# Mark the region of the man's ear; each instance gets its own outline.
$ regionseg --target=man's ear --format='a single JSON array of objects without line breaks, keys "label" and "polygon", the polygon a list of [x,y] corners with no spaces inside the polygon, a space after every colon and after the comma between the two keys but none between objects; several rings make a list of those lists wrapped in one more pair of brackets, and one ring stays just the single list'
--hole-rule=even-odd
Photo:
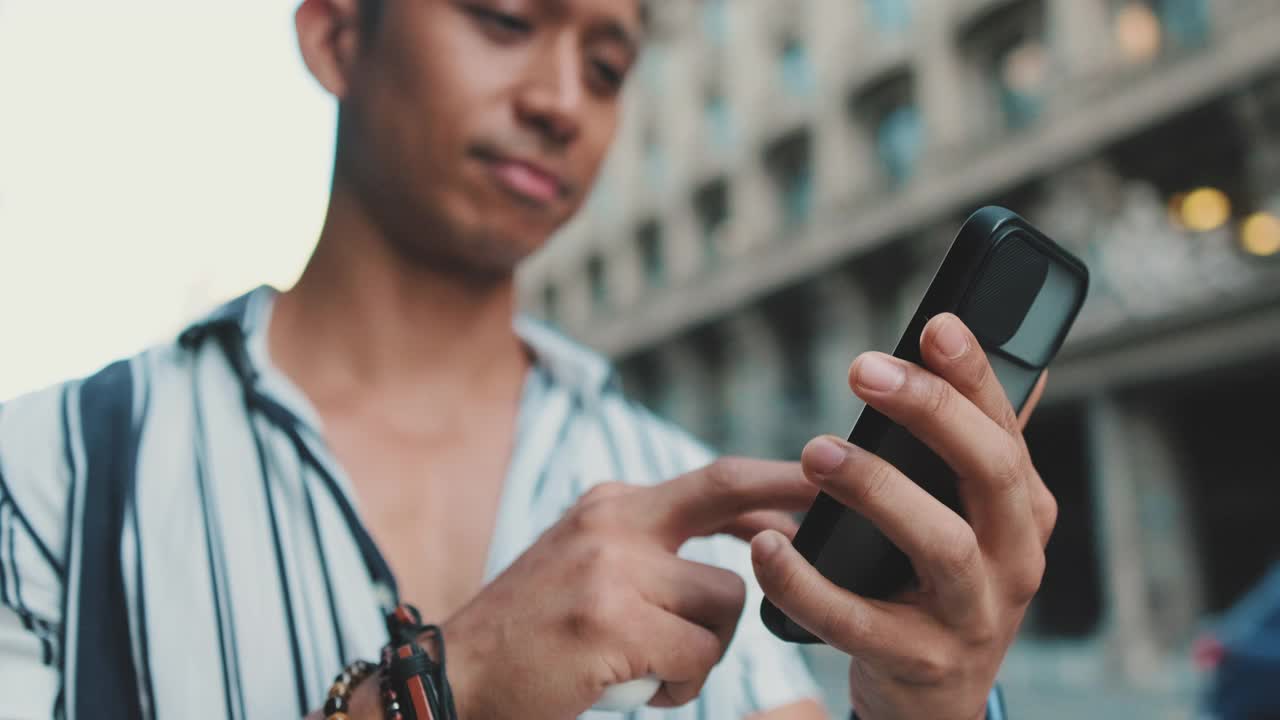
[{"label": "man's ear", "polygon": [[303,0],[295,14],[295,24],[299,46],[304,61],[313,76],[323,87],[340,100],[346,95],[350,78],[359,52],[362,35],[360,25],[359,0]]}]

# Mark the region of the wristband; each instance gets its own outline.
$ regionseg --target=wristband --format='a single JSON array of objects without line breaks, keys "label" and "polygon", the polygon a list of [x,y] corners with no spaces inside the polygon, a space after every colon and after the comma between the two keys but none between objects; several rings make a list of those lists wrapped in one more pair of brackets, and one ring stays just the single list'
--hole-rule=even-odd
[{"label": "wristband", "polygon": [[[386,619],[391,642],[383,649],[383,675],[381,684],[384,712],[387,720],[456,720],[457,714],[451,688],[447,680],[444,637],[438,626],[422,624],[420,613],[412,605],[400,605]],[[419,643],[419,638],[424,638],[434,645],[435,653],[434,659]]]}]

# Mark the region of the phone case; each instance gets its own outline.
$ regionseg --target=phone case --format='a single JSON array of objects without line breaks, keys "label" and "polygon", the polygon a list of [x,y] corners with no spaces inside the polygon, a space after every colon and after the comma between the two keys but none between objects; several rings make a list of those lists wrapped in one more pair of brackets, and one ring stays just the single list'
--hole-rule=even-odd
[{"label": "phone case", "polygon": [[[964,223],[894,351],[895,357],[920,364],[919,340],[927,322],[936,315],[947,311],[959,315],[976,334],[1015,409],[1023,407],[1040,375],[1058,351],[1088,292],[1088,271],[1084,264],[1013,212],[996,206],[979,209]],[[824,493],[819,495],[802,522],[793,546],[835,584],[867,598],[888,599],[908,588],[916,579],[909,559],[867,520]],[[961,513],[954,474],[937,455],[901,427],[869,406],[862,411],[849,437],[849,441],[886,459],[952,509]],[[767,627],[781,639],[799,643],[821,642],[766,599],[760,611]],[[1024,318],[1034,312],[1053,319],[1055,328],[1027,328]],[[1017,314],[1022,304],[1028,308],[1024,314]]]}]

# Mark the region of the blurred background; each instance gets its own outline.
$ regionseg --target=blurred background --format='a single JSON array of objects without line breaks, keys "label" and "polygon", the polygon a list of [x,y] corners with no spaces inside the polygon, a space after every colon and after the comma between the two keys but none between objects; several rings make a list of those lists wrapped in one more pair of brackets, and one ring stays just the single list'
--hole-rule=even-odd
[{"label": "blurred background", "polygon": [[[655,3],[655,37],[632,88],[626,127],[588,209],[558,241],[528,265],[523,280],[526,304],[620,361],[628,390],[726,452],[792,458],[818,432],[846,434],[859,410],[844,380],[849,363],[863,349],[891,350],[964,217],[983,203],[1000,203],[1026,216],[1092,266],[1092,296],[1050,379],[1047,396],[1028,433],[1034,458],[1062,507],[1044,585],[1002,676],[1015,717],[1190,718],[1206,674],[1222,653],[1202,634],[1257,583],[1280,552],[1280,423],[1280,85],[1280,1],[1250,0],[670,0]],[[844,665],[820,651],[813,656],[838,705],[844,696]]]},{"label": "blurred background", "polygon": [[[1012,712],[1022,718],[1192,718],[1214,670],[1244,654],[1260,623],[1280,627],[1257,585],[1280,554],[1280,422],[1280,3],[1275,0],[656,0],[652,40],[627,96],[627,122],[587,209],[520,274],[522,305],[618,360],[628,391],[725,452],[793,458],[813,434],[848,432],[859,409],[844,381],[858,351],[891,348],[965,215],[988,202],[1012,207],[1087,261],[1094,275],[1090,301],[1058,363],[1027,440],[1061,508],[1044,584],[1002,675]],[[197,311],[263,281],[286,287],[299,272],[322,219],[332,146],[333,110],[297,61],[289,18],[294,0],[74,2],[0,0],[0,316],[4,339],[0,399],[84,371],[164,337]],[[810,656],[837,712],[847,708],[844,664],[818,648]],[[1262,692],[1277,693],[1264,670]]]}]

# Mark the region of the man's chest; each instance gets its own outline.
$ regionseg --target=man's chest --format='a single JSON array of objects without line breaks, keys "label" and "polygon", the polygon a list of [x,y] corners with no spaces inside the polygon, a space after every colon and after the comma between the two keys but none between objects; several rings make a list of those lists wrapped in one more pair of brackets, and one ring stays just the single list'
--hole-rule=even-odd
[{"label": "man's chest", "polygon": [[359,428],[343,428],[340,423],[331,433],[330,443],[352,482],[365,524],[396,576],[402,599],[418,606],[426,617],[443,618],[453,613],[481,587],[511,454],[512,436],[463,434],[423,440],[368,432]]}]

